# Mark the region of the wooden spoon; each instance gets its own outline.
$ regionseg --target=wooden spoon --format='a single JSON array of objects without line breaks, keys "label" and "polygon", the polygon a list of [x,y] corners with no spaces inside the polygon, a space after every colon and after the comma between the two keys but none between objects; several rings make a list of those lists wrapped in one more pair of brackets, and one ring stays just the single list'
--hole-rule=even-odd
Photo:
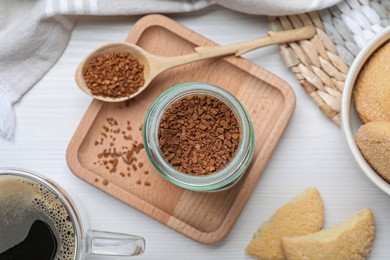
[{"label": "wooden spoon", "polygon": [[[196,47],[194,52],[186,55],[169,57],[157,56],[147,52],[139,46],[125,42],[120,42],[112,43],[102,46],[91,53],[82,60],[77,69],[75,77],[77,84],[82,91],[91,96],[102,101],[115,102],[125,101],[134,97],[141,93],[157,75],[171,68],[181,65],[201,60],[234,54],[235,56],[239,56],[245,53],[258,48],[270,45],[302,40],[312,38],[315,33],[315,29],[309,25],[298,29],[274,32],[270,31],[266,37],[248,41],[221,46],[204,46]],[[116,98],[99,96],[92,95],[84,80],[83,74],[86,66],[91,59],[104,53],[111,53],[113,52],[127,52],[137,59],[140,63],[144,65],[144,77],[145,81],[143,86],[139,88],[137,92],[125,97]]]}]

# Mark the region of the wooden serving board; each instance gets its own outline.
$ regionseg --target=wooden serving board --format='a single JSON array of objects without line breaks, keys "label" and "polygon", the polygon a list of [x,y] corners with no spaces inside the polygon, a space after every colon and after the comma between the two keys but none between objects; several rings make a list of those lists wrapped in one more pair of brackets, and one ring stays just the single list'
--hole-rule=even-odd
[{"label": "wooden serving board", "polygon": [[[215,243],[223,239],[230,231],[247,201],[276,145],[289,121],[295,106],[295,96],[289,85],[284,81],[247,60],[239,57],[227,57],[202,61],[182,66],[165,72],[156,78],[146,90],[130,102],[116,103],[106,103],[94,100],[83,117],[67,149],[67,162],[72,172],[82,179],[173,229],[198,242],[208,244]],[[228,190],[211,193],[189,191],[176,186],[161,177],[150,162],[144,149],[137,154],[136,168],[130,167],[120,157],[115,172],[109,172],[114,167],[110,164],[104,165],[99,157],[103,150],[116,147],[117,151],[129,149],[134,143],[142,144],[142,133],[140,129],[149,106],[165,90],[177,84],[196,81],[208,82],[224,88],[234,94],[243,104],[249,113],[254,125],[255,137],[255,152],[250,168],[240,182]],[[169,56],[192,53],[195,46],[216,45],[209,40],[168,18],[160,15],[150,15],[141,18],[136,24],[125,41],[137,44],[153,54]],[[109,125],[110,118],[117,121],[117,125]]]}]

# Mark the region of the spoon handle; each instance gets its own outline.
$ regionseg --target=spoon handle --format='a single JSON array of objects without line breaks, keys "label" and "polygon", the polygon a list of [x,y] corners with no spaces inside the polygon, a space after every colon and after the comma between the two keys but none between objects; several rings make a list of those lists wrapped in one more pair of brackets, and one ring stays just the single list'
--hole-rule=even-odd
[{"label": "spoon handle", "polygon": [[235,56],[239,56],[245,53],[253,50],[259,48],[275,44],[285,43],[302,40],[308,39],[313,37],[315,33],[314,27],[310,26],[300,28],[291,30],[283,31],[269,31],[268,36],[252,40],[221,46],[201,46],[194,49],[203,57],[210,58],[213,54],[216,55],[220,54],[220,56],[231,54],[235,54]]},{"label": "spoon handle", "polygon": [[286,43],[294,41],[302,40],[312,38],[315,33],[314,27],[310,26],[300,28],[291,30],[274,32],[270,31],[267,36],[253,40],[236,43],[220,46],[204,46],[196,47],[194,53],[189,54],[180,56],[172,57],[161,57],[164,61],[164,70],[181,65],[205,59],[235,54],[233,55],[238,56],[255,49],[274,44]]}]

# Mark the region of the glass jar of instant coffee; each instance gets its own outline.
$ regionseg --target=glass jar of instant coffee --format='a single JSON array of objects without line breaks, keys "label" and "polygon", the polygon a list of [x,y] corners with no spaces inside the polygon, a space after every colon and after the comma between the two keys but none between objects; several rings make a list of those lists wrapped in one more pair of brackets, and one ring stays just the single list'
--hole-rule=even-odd
[{"label": "glass jar of instant coffee", "polygon": [[156,99],[147,112],[143,129],[143,139],[146,151],[150,160],[159,173],[167,180],[183,188],[196,191],[217,191],[229,188],[235,184],[244,174],[253,156],[254,146],[254,132],[252,123],[247,112],[241,103],[232,94],[221,88],[207,83],[195,82],[180,84],[169,89],[163,93]]}]

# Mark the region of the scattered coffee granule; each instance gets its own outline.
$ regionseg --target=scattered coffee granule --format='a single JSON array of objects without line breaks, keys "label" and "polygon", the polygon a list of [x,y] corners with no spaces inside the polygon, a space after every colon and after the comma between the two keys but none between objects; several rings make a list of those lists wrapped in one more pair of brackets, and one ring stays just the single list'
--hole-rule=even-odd
[{"label": "scattered coffee granule", "polygon": [[143,184],[145,184],[145,186],[150,186],[151,184],[151,183],[147,181]]},{"label": "scattered coffee granule", "polygon": [[[137,154],[144,148],[143,144],[136,141],[129,142],[126,137],[132,135],[126,130],[122,131],[121,127],[116,119],[110,117],[105,119],[107,124],[102,126],[103,132],[112,132],[113,134],[108,136],[102,137],[100,144],[102,144],[104,139],[106,145],[102,148],[97,155],[97,160],[92,164],[103,166],[110,174],[114,174],[118,172],[120,176],[124,177],[128,176],[129,177],[131,176],[130,171],[137,171],[139,165],[143,165],[143,162],[138,162]],[[126,146],[122,143],[118,145],[119,140],[126,140]],[[127,126],[130,126],[130,121],[127,121]],[[122,135],[122,138],[118,138],[119,135]],[[96,140],[94,144],[96,145]]]},{"label": "scattered coffee granule", "polygon": [[112,127],[114,126],[118,126],[118,121],[115,119],[111,117],[110,117],[106,119],[107,123]]},{"label": "scattered coffee granule", "polygon": [[127,140],[133,140],[131,133],[130,135],[124,135],[124,139]]},{"label": "scattered coffee granule", "polygon": [[185,97],[175,102],[164,112],[159,125],[159,143],[164,159],[174,166],[178,171],[192,175],[207,175],[218,171],[231,161],[236,151],[239,144],[240,130],[237,120],[234,114],[228,106],[217,98],[207,95],[201,95],[197,94]]},{"label": "scattered coffee granule", "polygon": [[138,89],[144,85],[144,66],[138,60],[128,53],[124,52],[114,52],[112,53],[105,53],[93,58],[87,63],[83,74],[86,85],[91,91],[92,95],[115,98],[126,97],[138,91]]},{"label": "scattered coffee granule", "polygon": [[97,177],[96,179],[95,177],[94,182],[98,182],[99,181]]},{"label": "scattered coffee granule", "polygon": [[117,172],[116,171],[118,163],[119,162],[117,158],[113,158],[113,159],[108,160],[108,163],[112,165],[110,172],[111,173]]},{"label": "scattered coffee granule", "polygon": [[103,180],[103,184],[104,186],[108,185],[108,180],[106,179]]}]

